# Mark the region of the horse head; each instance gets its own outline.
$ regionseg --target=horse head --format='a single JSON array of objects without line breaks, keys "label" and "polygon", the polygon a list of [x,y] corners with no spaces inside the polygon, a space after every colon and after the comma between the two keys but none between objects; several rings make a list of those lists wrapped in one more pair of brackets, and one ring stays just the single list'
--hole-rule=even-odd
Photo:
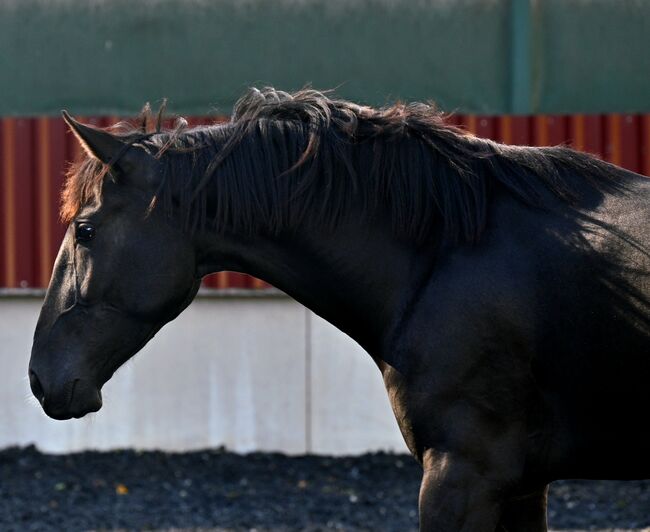
[{"label": "horse head", "polygon": [[195,254],[192,244],[182,230],[169,223],[159,209],[150,208],[156,193],[160,161],[134,136],[122,136],[79,123],[64,113],[64,118],[86,153],[86,159],[70,174],[64,197],[63,214],[69,225],[57,257],[49,286],[36,328],[29,367],[30,387],[48,416],[57,419],[77,418],[99,409],[102,405],[101,388],[119,367],[145,345],[163,325],[177,316],[195,296],[200,281],[195,274]]}]

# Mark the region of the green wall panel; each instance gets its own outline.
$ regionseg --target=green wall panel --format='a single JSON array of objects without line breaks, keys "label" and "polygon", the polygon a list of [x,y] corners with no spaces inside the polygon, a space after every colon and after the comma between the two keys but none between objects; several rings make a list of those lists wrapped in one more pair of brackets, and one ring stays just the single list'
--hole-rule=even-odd
[{"label": "green wall panel", "polygon": [[537,0],[534,11],[537,36],[536,50],[538,55],[533,62],[536,80],[533,98],[533,109],[558,113],[582,112],[586,113],[609,112],[650,112],[650,0]]},{"label": "green wall panel", "polygon": [[436,100],[443,109],[485,113],[556,111],[650,111],[648,68],[650,1],[523,0],[1,0],[0,5],[0,115],[48,115],[65,108],[76,114],[131,114],[146,101],[154,102],[168,96],[172,110],[188,114],[205,114],[212,109],[226,113],[248,86],[268,84],[291,91],[310,83],[317,88],[335,88],[341,96],[375,105],[395,100]]}]

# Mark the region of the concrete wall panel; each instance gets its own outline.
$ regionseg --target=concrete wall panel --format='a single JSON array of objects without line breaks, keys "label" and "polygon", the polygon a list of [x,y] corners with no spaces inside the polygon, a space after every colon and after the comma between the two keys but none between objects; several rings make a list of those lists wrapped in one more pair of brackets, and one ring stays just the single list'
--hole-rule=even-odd
[{"label": "concrete wall panel", "polygon": [[67,452],[88,449],[134,448],[179,451],[220,446],[239,452],[259,450],[293,453],[349,454],[381,449],[404,450],[403,445],[384,392],[381,376],[369,356],[353,340],[287,297],[200,297],[176,320],[165,327],[142,352],[120,369],[104,388],[104,406],[100,412],[79,420],[60,422],[47,418],[31,396],[26,375],[32,336],[42,301],[36,297],[0,297],[0,447],[33,444],[48,452]]},{"label": "concrete wall panel", "polygon": [[46,451],[61,452],[91,448],[105,449],[118,447],[155,448],[182,450],[219,446],[242,452],[257,450],[301,453],[306,451],[305,420],[305,310],[289,299],[257,299],[198,300],[178,319],[165,327],[142,352],[120,369],[104,388],[105,404],[100,412],[82,420],[59,422],[48,419],[30,397],[26,373],[33,331],[41,301],[33,299],[0,300],[0,359],[3,385],[0,389],[0,446],[34,443]]},{"label": "concrete wall panel", "polygon": [[312,314],[310,331],[311,343],[310,383],[311,387],[311,449],[317,454],[352,454],[380,450],[407,451],[391,410],[380,372],[370,356],[352,339],[339,331],[324,320]]}]

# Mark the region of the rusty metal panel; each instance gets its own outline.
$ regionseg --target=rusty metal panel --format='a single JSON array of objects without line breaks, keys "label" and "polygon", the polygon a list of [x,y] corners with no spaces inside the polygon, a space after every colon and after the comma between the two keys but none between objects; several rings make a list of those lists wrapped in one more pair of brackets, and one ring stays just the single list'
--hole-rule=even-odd
[{"label": "rusty metal panel", "polygon": [[[43,287],[48,284],[52,265],[65,230],[58,217],[59,197],[66,163],[81,156],[77,141],[66,129],[61,118],[6,118],[0,119],[0,287]],[[448,117],[449,123],[460,126],[480,136],[511,144],[552,145],[569,145],[645,175],[650,175],[650,114],[502,116],[465,115],[458,114]],[[231,288],[263,289],[269,287],[267,283],[243,274],[232,272],[223,272],[206,277],[203,286],[216,289]],[[82,117],[83,121],[103,127],[116,123],[120,117]],[[195,126],[215,119],[194,116],[189,119],[190,126]]]},{"label": "rusty metal panel", "polygon": [[650,114],[640,116],[641,126],[641,144],[640,151],[642,163],[641,164],[641,172],[643,175],[650,176]]},{"label": "rusty metal panel", "polygon": [[578,150],[590,153],[602,159],[604,158],[604,121],[602,115],[573,115],[569,117],[569,134],[572,146]]},{"label": "rusty metal panel", "polygon": [[641,151],[640,146],[641,142],[640,135],[640,121],[638,115],[624,114],[621,118],[621,166],[636,172],[640,172]]},{"label": "rusty metal panel", "polygon": [[23,118],[10,118],[3,120],[2,126],[3,132],[2,173],[3,185],[3,222],[4,244],[3,256],[4,268],[4,285],[8,287],[16,287],[27,288],[39,285],[35,274],[36,267],[35,224],[34,185],[33,152],[34,140],[33,135],[34,121]]},{"label": "rusty metal panel", "polygon": [[66,145],[68,134],[63,120],[58,118],[40,118],[36,121],[35,166],[35,195],[36,243],[38,247],[36,251],[37,263],[37,286],[46,286],[49,282],[52,266],[65,231],[65,227],[60,223],[58,213],[59,195],[63,182],[68,150]]},{"label": "rusty metal panel", "polygon": [[522,145],[530,145],[534,144],[532,136],[532,126],[533,118],[526,116],[504,116],[499,118],[499,125],[496,140],[507,144]]}]

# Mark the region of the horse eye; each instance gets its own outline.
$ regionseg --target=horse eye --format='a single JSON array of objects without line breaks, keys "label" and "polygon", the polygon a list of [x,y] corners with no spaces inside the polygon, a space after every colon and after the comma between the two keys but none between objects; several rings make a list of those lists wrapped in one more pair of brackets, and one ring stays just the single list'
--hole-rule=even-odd
[{"label": "horse eye", "polygon": [[82,242],[89,242],[94,238],[95,234],[95,229],[93,225],[88,223],[81,223],[76,226],[76,240]]}]

